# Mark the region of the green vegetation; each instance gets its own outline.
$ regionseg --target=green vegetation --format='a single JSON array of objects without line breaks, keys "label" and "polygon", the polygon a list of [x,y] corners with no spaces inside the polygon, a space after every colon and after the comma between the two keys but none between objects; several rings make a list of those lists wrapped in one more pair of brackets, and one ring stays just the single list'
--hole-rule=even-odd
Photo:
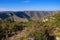
[{"label": "green vegetation", "polygon": [[7,38],[9,35],[7,34],[12,34],[14,31],[14,35],[17,31],[22,31],[24,28],[29,26],[30,25],[30,21],[29,23],[27,22],[23,23],[22,21],[21,23],[13,22],[7,19],[3,19],[5,20],[0,20],[0,37],[1,39],[0,40],[3,38]]},{"label": "green vegetation", "polygon": [[[43,22],[43,18],[42,20],[38,21],[34,21],[24,22],[13,22],[10,20],[6,19],[0,20],[0,40],[8,39],[10,35],[15,34],[13,36],[16,35],[12,40],[29,40],[29,38],[33,38],[37,40],[48,40],[48,36],[60,36],[59,34],[58,35],[53,33],[55,33],[55,30],[57,30],[57,34],[58,33],[60,32],[60,29],[59,31],[60,27],[60,12],[58,12],[53,15],[48,16],[45,18],[44,19],[45,21],[47,18],[47,21]],[[58,28],[59,28],[58,30],[57,28]],[[18,32],[20,33],[17,33]],[[11,37],[12,37],[12,36],[11,36]]]}]

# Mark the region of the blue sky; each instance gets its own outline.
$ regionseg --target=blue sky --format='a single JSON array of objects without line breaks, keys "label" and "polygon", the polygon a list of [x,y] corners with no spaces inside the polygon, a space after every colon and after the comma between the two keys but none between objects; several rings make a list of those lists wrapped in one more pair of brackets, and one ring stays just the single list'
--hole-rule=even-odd
[{"label": "blue sky", "polygon": [[39,10],[37,11],[42,10],[51,10],[49,11],[54,10],[60,10],[60,0],[0,0],[0,11],[22,11],[29,10],[27,11],[32,10]]}]

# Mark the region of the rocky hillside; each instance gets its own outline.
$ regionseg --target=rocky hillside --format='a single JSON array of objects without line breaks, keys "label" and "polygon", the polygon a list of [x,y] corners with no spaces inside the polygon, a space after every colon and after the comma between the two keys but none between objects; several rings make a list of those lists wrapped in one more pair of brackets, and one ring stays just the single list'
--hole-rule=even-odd
[{"label": "rocky hillside", "polygon": [[[56,14],[47,16],[42,19],[38,21],[32,21],[24,22],[17,22],[13,21],[13,22],[9,20],[5,19],[4,20],[0,20],[0,40],[55,40],[57,36],[60,36],[60,12],[56,12],[54,13]],[[15,15],[18,13],[14,12],[13,14],[11,13],[12,14],[7,13],[7,15],[10,15],[7,17],[11,18],[12,16],[13,20],[16,19],[14,20],[18,19],[16,20],[20,19],[18,20],[21,21],[23,19],[29,19],[25,17],[25,18]],[[20,15],[23,15],[21,14],[20,13],[19,11],[19,14]],[[2,14],[3,14],[3,13],[2,12]],[[14,15],[14,13],[15,13],[15,14]],[[28,16],[29,16],[29,15],[28,14]],[[31,17],[30,16],[30,18],[31,18]]]},{"label": "rocky hillside", "polygon": [[14,20],[14,21],[18,21],[16,20],[17,18],[19,22],[20,19],[28,21],[26,20],[28,19],[29,20],[33,19],[31,20],[36,20],[41,19],[41,18],[54,13],[56,11],[15,11],[17,12],[10,11],[6,11],[4,12],[0,12],[0,20],[2,17],[2,19],[6,18],[10,18]]}]

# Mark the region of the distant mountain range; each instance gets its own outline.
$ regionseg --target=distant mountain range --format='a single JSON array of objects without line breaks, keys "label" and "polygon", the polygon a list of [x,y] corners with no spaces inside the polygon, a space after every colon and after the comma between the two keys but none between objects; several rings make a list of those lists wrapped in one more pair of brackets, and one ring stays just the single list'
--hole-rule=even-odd
[{"label": "distant mountain range", "polygon": [[15,21],[20,21],[24,20],[22,21],[26,20],[24,21],[32,20],[36,20],[41,19],[41,18],[46,16],[49,15],[53,14],[53,13],[57,11],[15,11],[17,12],[10,11],[6,11],[4,12],[0,12],[0,17],[1,19],[10,18],[14,20]]}]

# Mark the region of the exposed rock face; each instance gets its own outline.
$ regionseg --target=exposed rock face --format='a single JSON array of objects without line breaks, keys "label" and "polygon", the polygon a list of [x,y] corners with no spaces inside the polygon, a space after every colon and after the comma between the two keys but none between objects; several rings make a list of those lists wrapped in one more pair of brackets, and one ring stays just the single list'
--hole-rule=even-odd
[{"label": "exposed rock face", "polygon": [[2,19],[10,17],[12,19],[14,19],[14,21],[19,21],[24,20],[22,21],[26,20],[24,21],[32,20],[36,20],[41,19],[41,18],[54,13],[56,11],[20,11],[14,12],[10,11],[6,11],[4,12],[0,12],[0,18],[4,18]]},{"label": "exposed rock face", "polygon": [[60,40],[60,37],[56,37],[56,40]]}]

